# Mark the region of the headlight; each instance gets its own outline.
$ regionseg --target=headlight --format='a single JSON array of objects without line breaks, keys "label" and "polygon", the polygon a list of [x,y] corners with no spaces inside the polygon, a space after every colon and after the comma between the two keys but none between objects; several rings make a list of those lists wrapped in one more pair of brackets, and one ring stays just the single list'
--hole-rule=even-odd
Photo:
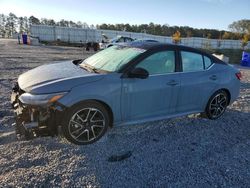
[{"label": "headlight", "polygon": [[26,104],[35,105],[43,105],[50,104],[57,101],[58,100],[64,96],[67,92],[63,92],[61,93],[44,94],[42,95],[34,95],[29,93],[25,93],[20,96],[19,99],[22,103]]}]

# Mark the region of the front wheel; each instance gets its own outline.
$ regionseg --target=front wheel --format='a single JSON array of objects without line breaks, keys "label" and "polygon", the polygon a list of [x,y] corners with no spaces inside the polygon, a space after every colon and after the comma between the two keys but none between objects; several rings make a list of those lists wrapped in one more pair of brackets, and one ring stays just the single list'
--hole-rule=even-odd
[{"label": "front wheel", "polygon": [[75,105],[68,110],[63,122],[63,126],[62,127],[63,133],[67,140],[71,142],[79,145],[83,145],[90,144],[96,141],[102,137],[105,133],[107,130],[110,123],[110,120],[108,112],[105,107],[101,104],[97,102],[93,101],[89,101],[87,102],[80,103],[76,105]]},{"label": "front wheel", "polygon": [[225,111],[228,104],[228,96],[226,92],[222,90],[220,90],[218,91],[212,95],[208,102],[205,113],[208,118],[211,119],[216,119],[220,117]]}]

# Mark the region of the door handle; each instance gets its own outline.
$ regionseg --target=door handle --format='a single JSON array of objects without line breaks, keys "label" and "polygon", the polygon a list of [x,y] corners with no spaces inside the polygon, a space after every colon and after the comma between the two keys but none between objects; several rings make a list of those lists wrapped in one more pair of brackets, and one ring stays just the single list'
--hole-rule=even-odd
[{"label": "door handle", "polygon": [[217,76],[215,75],[213,75],[208,78],[211,80],[217,80]]},{"label": "door handle", "polygon": [[179,83],[175,80],[169,80],[171,81],[167,82],[167,86],[168,85],[174,86],[178,84]]}]

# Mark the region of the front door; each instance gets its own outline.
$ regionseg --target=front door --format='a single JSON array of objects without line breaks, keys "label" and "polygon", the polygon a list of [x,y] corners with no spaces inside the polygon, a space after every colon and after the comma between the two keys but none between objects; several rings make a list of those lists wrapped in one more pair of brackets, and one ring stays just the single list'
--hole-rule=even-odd
[{"label": "front door", "polygon": [[135,68],[141,67],[149,72],[149,77],[145,79],[135,78],[122,78],[122,96],[121,100],[123,121],[134,121],[141,120],[149,118],[156,118],[160,116],[165,116],[175,112],[175,108],[177,100],[178,92],[180,87],[180,83],[179,74],[175,72],[175,51],[159,51],[161,52],[156,52],[149,56],[144,59],[135,66]]}]

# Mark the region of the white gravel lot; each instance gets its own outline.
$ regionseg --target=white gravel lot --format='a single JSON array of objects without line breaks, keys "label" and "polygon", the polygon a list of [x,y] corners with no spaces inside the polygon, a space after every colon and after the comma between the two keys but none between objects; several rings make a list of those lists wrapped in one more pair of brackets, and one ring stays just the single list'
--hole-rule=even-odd
[{"label": "white gravel lot", "polygon": [[[244,77],[241,86],[241,92],[237,101],[229,107],[225,114],[219,120],[207,120],[194,115],[190,116],[125,127],[115,127],[109,130],[105,137],[96,143],[86,146],[77,146],[66,142],[60,138],[45,137],[27,141],[16,141],[12,125],[14,118],[10,103],[10,97],[12,85],[16,79],[21,73],[39,65],[53,61],[65,59],[75,59],[83,57],[83,51],[79,48],[17,45],[15,40],[8,40],[0,39],[0,187],[131,187],[250,187],[250,69],[240,67]],[[84,52],[84,56],[91,54]]]}]

